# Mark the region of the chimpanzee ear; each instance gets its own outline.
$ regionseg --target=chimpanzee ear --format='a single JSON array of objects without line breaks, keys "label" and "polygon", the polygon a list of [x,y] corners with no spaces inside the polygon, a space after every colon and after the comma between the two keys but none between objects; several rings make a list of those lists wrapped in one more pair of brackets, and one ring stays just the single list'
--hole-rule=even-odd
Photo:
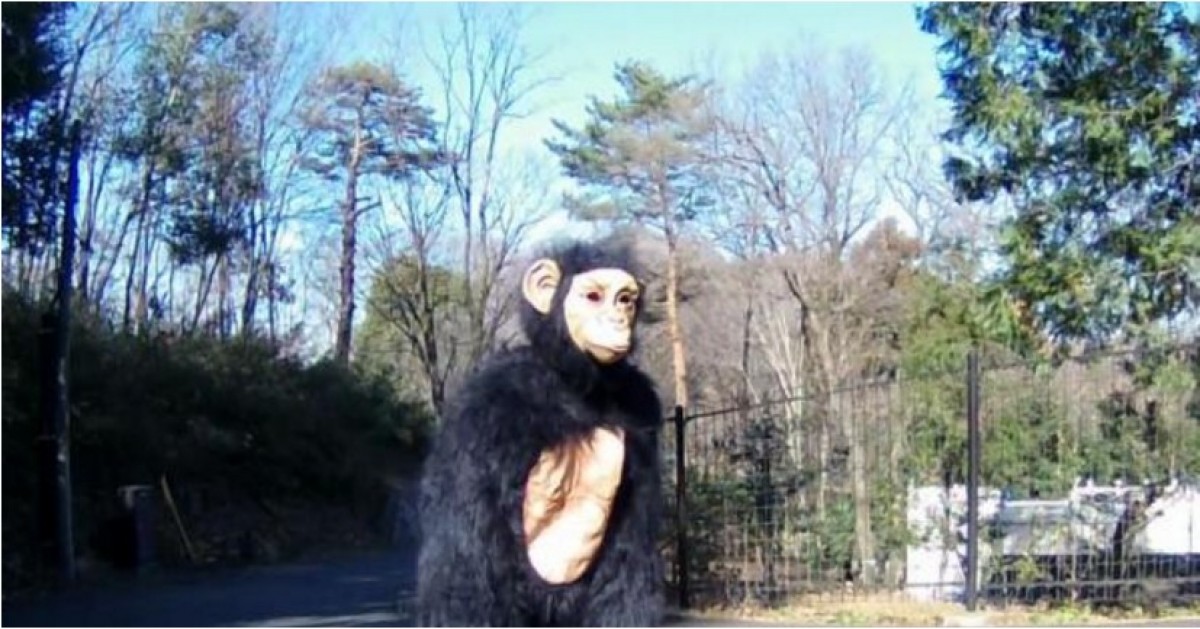
[{"label": "chimpanzee ear", "polygon": [[523,294],[526,300],[539,312],[547,315],[551,310],[553,299],[561,278],[561,272],[558,266],[553,260],[544,258],[534,262],[525,273],[522,285]]}]

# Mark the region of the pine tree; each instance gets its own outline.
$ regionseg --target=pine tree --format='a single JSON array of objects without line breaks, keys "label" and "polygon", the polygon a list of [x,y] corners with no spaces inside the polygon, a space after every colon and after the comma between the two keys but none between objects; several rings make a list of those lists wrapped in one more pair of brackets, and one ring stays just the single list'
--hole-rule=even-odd
[{"label": "pine tree", "polygon": [[704,193],[704,161],[703,142],[713,127],[708,109],[708,88],[689,77],[669,78],[640,61],[619,65],[614,75],[622,90],[621,98],[609,103],[593,97],[587,109],[590,120],[578,131],[557,120],[553,123],[564,138],[545,143],[558,156],[567,175],[581,182],[592,194],[568,200],[574,214],[579,218],[629,223],[651,227],[663,234],[667,247],[666,311],[673,358],[676,405],[688,405],[686,355],[684,337],[679,317],[679,270],[678,247],[686,222],[692,220],[710,204]]}]

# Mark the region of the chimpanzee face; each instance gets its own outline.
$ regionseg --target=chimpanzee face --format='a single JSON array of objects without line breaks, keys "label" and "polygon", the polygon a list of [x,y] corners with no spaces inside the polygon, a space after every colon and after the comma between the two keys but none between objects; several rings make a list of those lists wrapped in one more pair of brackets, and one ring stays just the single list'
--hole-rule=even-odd
[{"label": "chimpanzee face", "polygon": [[542,259],[534,263],[527,272],[523,284],[524,295],[533,307],[544,315],[564,316],[567,331],[574,345],[600,364],[612,364],[624,358],[630,351],[637,312],[639,289],[635,278],[625,270],[617,268],[597,268],[572,276],[563,297],[560,312],[554,312],[554,298],[562,278],[558,265],[551,259]]}]

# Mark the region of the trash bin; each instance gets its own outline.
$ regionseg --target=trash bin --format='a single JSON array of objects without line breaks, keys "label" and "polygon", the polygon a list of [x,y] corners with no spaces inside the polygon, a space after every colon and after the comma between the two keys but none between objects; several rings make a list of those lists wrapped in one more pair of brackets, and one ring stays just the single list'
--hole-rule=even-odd
[{"label": "trash bin", "polygon": [[149,485],[128,485],[118,488],[118,494],[123,511],[124,533],[128,544],[121,545],[130,554],[121,562],[140,574],[153,566],[155,561],[153,507],[153,487]]}]

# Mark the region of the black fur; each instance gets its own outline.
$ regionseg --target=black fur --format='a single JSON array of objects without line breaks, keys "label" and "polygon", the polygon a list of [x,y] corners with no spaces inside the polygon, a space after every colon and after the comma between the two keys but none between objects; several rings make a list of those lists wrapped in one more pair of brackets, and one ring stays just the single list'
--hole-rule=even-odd
[{"label": "black fur", "polygon": [[[619,248],[575,243],[549,252],[564,273],[550,315],[544,317],[520,298],[522,323],[531,344],[499,354],[467,382],[442,422],[426,463],[421,493],[422,542],[418,564],[417,623],[423,626],[650,626],[662,623],[664,567],[656,545],[661,524],[659,432],[664,413],[650,380],[627,360],[603,368],[569,342],[561,309],[562,297],[574,274],[594,268],[619,267],[634,271],[630,257]],[[620,426],[626,430],[626,459],[621,484],[604,542],[592,567],[574,584],[550,585],[540,578],[529,563],[523,548],[522,507],[525,478],[544,447],[584,436],[597,426]]]}]

